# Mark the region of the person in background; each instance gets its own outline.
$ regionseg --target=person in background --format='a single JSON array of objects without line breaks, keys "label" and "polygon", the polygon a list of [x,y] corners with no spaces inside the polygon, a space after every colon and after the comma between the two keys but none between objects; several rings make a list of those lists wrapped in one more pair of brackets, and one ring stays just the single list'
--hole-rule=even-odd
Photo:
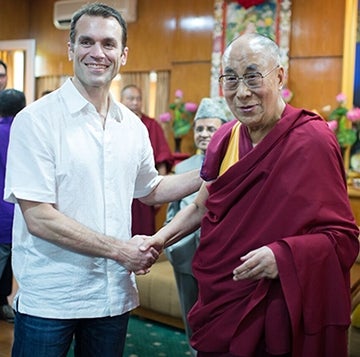
[{"label": "person in background", "polygon": [[4,90],[6,88],[7,84],[8,77],[7,76],[7,67],[6,63],[1,60],[0,61],[0,91]]},{"label": "person in background", "polygon": [[205,181],[193,203],[181,210],[170,223],[161,228],[152,238],[145,239],[142,249],[146,250],[150,246],[161,248],[175,242],[201,225],[200,242],[193,259],[193,272],[199,286],[198,299],[188,315],[189,323],[192,330],[191,344],[200,357],[264,356],[301,357],[347,357],[347,332],[350,321],[350,270],[359,252],[359,229],[355,222],[348,198],[346,179],[341,153],[336,137],[322,118],[309,111],[292,107],[281,98],[281,91],[285,77],[284,69],[281,65],[279,49],[275,42],[265,36],[255,33],[248,33],[238,37],[229,44],[224,53],[222,63],[224,71],[219,80],[230,109],[237,120],[224,124],[214,135],[208,147],[200,175]]},{"label": "person in background", "polygon": [[[180,302],[185,329],[189,341],[192,333],[187,320],[187,315],[190,310],[196,301],[198,292],[198,287],[197,282],[192,273],[192,259],[199,242],[200,230],[198,229],[178,242],[165,249],[166,256],[173,266]],[[194,143],[197,150],[196,154],[177,164],[174,169],[176,175],[178,174],[201,168],[206,150],[214,133],[226,122],[232,117],[228,109],[224,98],[220,97],[216,98],[203,98],[200,103],[194,118]],[[165,224],[169,223],[180,210],[192,203],[197,193],[194,193],[182,199],[169,204]],[[196,352],[190,347],[191,354],[195,356]]]},{"label": "person in background", "polygon": [[[0,319],[2,319],[9,322],[13,322],[14,318],[13,310],[9,304],[8,297],[12,293],[13,275],[11,265],[11,255],[6,254],[7,258],[1,274],[0,275]],[[6,89],[8,77],[7,72],[7,67],[6,63],[0,60],[0,92]],[[9,241],[8,233],[6,230],[4,233],[0,233],[4,238],[5,241]],[[7,147],[8,140],[5,140],[2,144],[0,142],[1,148]],[[7,219],[4,215],[4,220],[8,220]],[[8,124],[4,124],[4,128]]]},{"label": "person in background", "polygon": [[74,338],[75,356],[94,356],[118,357],[122,355],[130,311],[139,305],[134,273],[145,274],[160,254],[153,247],[145,252],[138,249],[144,239],[131,237],[131,204],[134,196],[151,205],[176,200],[198,190],[201,184],[198,170],[182,175],[160,176],[155,168],[151,145],[146,128],[126,106],[114,100],[109,91],[112,80],[126,62],[128,54],[126,23],[118,11],[104,4],[90,3],[75,12],[71,21],[68,48],[69,61],[73,61],[74,75],[59,88],[33,102],[16,115],[12,125],[8,151],[4,199],[15,204],[13,246],[13,269],[19,288],[14,299],[15,317],[13,356],[65,357]]},{"label": "person in background", "polygon": [[[135,85],[131,84],[124,87],[121,92],[121,97],[120,101],[135,113],[146,127],[148,131],[150,140],[153,150],[155,165],[160,175],[166,175],[171,171],[174,160],[170,148],[166,139],[162,128],[158,122],[154,119],[149,117],[142,112],[142,93],[140,88]],[[134,199],[132,206],[132,235],[141,234],[151,235],[155,233],[156,229],[156,213],[159,206],[150,206],[143,204],[139,199]]]},{"label": "person in background", "polygon": [[[11,256],[12,234],[14,207],[12,203],[5,202],[1,195],[0,202],[0,258],[1,296],[0,318],[10,322],[14,322],[14,313],[12,308],[9,304],[7,297],[11,294],[12,282]],[[13,119],[18,112],[25,107],[26,103],[25,96],[23,92],[13,89],[5,89],[0,92],[0,192],[4,192],[4,188],[6,161],[10,130]],[[10,282],[8,281],[10,277]]]}]

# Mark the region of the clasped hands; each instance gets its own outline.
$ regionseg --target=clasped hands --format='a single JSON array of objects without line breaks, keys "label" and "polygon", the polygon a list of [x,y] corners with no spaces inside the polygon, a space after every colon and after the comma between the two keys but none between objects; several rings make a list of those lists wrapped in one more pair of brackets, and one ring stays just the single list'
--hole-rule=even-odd
[{"label": "clasped hands", "polygon": [[146,274],[150,271],[150,267],[154,264],[159,257],[163,249],[163,243],[155,240],[152,236],[140,235],[134,235],[128,242],[127,249],[125,253],[126,257],[124,265],[126,269],[133,272],[138,275],[142,275]]}]

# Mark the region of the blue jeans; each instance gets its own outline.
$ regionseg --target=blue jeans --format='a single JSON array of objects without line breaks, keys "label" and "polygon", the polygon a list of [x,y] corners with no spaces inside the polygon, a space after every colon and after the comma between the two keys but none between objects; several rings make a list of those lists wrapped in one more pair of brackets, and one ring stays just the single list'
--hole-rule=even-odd
[{"label": "blue jeans", "polygon": [[75,344],[74,353],[75,357],[118,357],[122,356],[124,347],[129,316],[129,313],[113,317],[78,319],[53,319],[41,318],[16,312],[15,318],[14,341],[12,352],[12,357],[65,357],[74,338]]}]

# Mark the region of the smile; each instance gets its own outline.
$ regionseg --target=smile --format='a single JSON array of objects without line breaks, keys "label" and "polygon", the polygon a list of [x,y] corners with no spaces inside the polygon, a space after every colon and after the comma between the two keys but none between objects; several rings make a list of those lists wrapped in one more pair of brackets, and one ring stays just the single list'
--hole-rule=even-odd
[{"label": "smile", "polygon": [[96,64],[90,63],[85,65],[89,68],[98,69],[104,69],[108,68],[108,66],[103,64]]}]

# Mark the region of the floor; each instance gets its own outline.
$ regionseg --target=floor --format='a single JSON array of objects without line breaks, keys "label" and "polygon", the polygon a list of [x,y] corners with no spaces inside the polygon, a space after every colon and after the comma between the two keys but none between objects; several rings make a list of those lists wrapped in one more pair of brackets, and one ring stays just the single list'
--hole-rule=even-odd
[{"label": "floor", "polygon": [[11,354],[11,349],[13,338],[13,324],[5,322],[6,321],[0,321],[0,357],[9,357]]},{"label": "floor", "polygon": [[[14,325],[15,324],[6,322],[7,321],[0,320],[0,357],[7,357],[11,356],[11,350],[13,339],[13,329]],[[12,304],[13,299],[18,287],[16,282],[14,278],[12,290],[12,294],[8,297],[9,303]]]}]

